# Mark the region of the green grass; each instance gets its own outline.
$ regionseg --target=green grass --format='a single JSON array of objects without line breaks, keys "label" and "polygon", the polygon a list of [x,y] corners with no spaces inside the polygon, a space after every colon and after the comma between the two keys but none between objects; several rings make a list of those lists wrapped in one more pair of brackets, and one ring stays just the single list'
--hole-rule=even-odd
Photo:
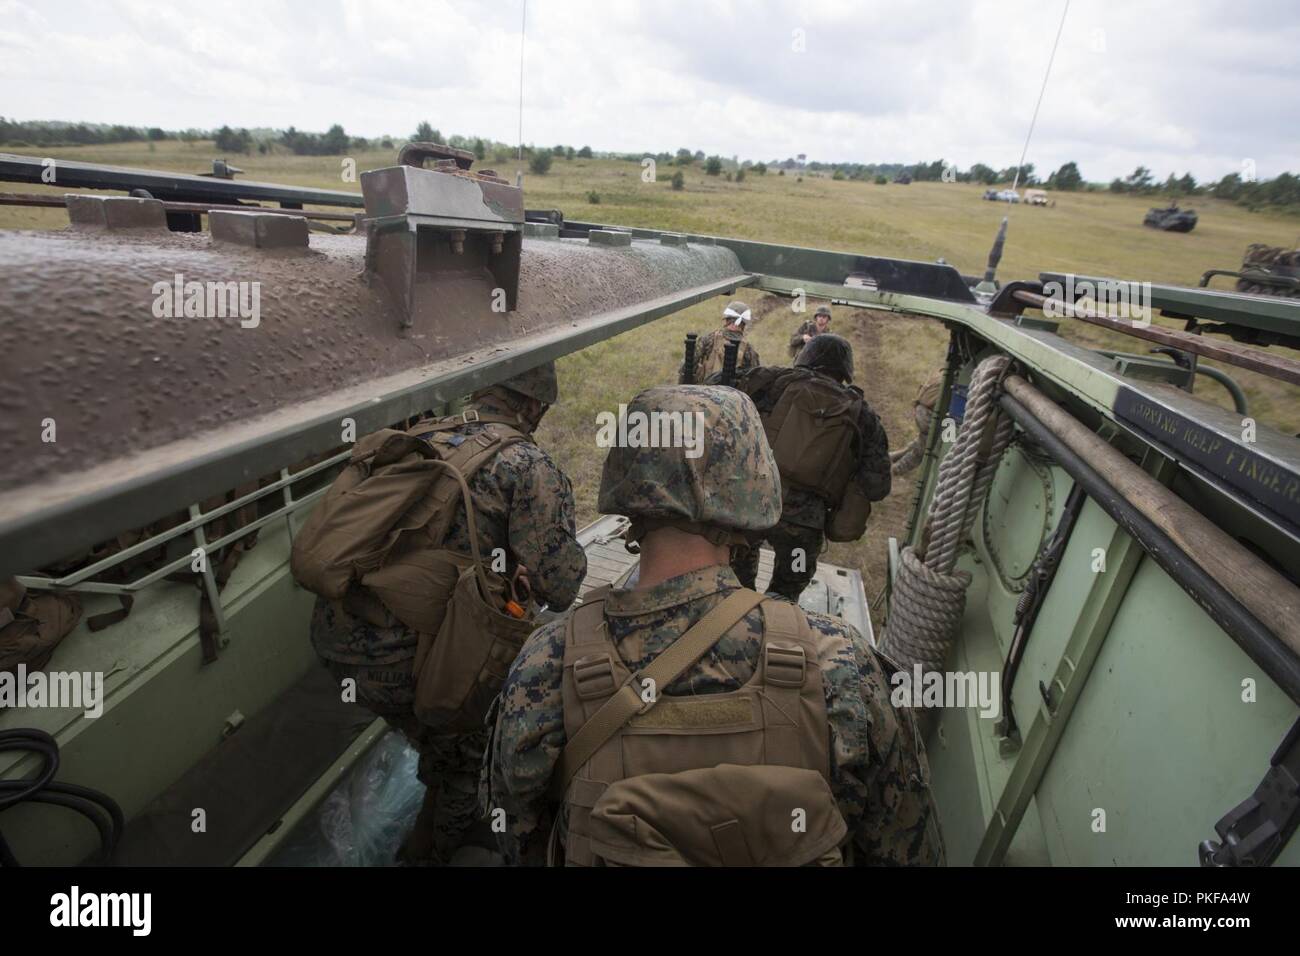
[{"label": "green grass", "polygon": [[[685,189],[674,192],[669,182],[677,167],[659,167],[657,182],[643,183],[637,162],[556,158],[547,176],[525,175],[525,198],[529,208],[560,208],[568,217],[922,260],[945,259],[967,274],[980,272],[1006,206],[981,201],[983,187],[963,184],[880,185],[807,176],[750,173],[742,184],[704,175],[701,163],[685,168]],[[1159,233],[1141,226],[1145,210],[1163,200],[1101,193],[1056,194],[1053,208],[1011,207],[1007,244],[998,275],[1004,281],[1054,270],[1193,285],[1207,268],[1236,268],[1249,242],[1295,247],[1300,219],[1249,211],[1232,203],[1202,198],[1186,203],[1201,214],[1192,234]],[[596,413],[615,408],[643,387],[674,381],[684,332],[708,330],[718,324],[723,303],[715,299],[588,349],[560,361],[561,403],[544,420],[539,437],[573,478],[581,522],[593,518],[602,457],[594,443]],[[884,421],[895,448],[912,439],[911,399],[932,368],[942,363],[947,336],[936,322],[835,308],[834,329],[854,341],[859,382]],[[165,142],[46,150],[39,155],[184,172],[211,170],[212,143]],[[827,560],[862,568],[871,595],[883,584],[885,539],[902,531],[913,491],[913,476],[896,481],[894,493],[876,509],[863,541],[831,547]],[[340,157],[302,157],[279,153],[226,157],[245,170],[243,178],[359,192],[359,184],[342,181]],[[1257,418],[1293,434],[1300,426],[1300,389],[1234,368]],[[785,301],[768,296],[750,336],[766,362],[786,362],[785,341],[798,320]],[[1148,343],[1075,322],[1063,325],[1063,333],[1093,347],[1143,353]],[[60,228],[67,222],[63,211],[0,206],[0,228]],[[367,151],[354,155],[358,171],[392,164],[396,151]],[[479,162],[513,181],[520,162]],[[1221,387],[1201,385],[1203,397],[1231,407]],[[4,185],[12,191],[58,193],[58,187]],[[588,192],[599,193],[600,204],[588,203]]]}]

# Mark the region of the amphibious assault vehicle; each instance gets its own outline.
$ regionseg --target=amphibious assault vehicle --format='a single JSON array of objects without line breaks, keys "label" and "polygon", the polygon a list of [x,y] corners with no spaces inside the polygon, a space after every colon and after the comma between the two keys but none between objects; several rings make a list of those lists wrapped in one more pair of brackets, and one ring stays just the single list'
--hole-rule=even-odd
[{"label": "amphibious assault vehicle", "polygon": [[1149,227],[1172,232],[1187,233],[1192,231],[1197,224],[1198,216],[1194,210],[1186,209],[1181,209],[1176,206],[1162,208],[1158,207],[1151,208],[1144,218],[1143,224]]},{"label": "amphibious assault vehicle", "polygon": [[[936,318],[951,335],[908,533],[891,544],[887,626],[873,625],[857,574],[825,565],[802,602],[850,620],[918,677],[996,675],[998,707],[920,708],[948,857],[951,864],[1248,865],[1300,862],[1293,831],[1300,813],[1300,439],[1203,399],[1207,358],[1300,386],[1300,365],[1275,347],[1300,348],[1300,302],[1169,285],[1149,288],[1150,307],[1191,327],[1114,319],[1099,303],[1108,281],[1050,274],[999,284],[994,254],[981,282],[948,265],[572,220],[557,210],[527,210],[520,188],[474,170],[466,153],[424,147],[362,177],[360,194],[59,162],[56,173],[68,196],[7,195],[5,202],[66,205],[68,229],[0,233],[0,582],[15,575],[31,595],[76,595],[81,623],[55,647],[48,671],[103,675],[102,711],[11,705],[0,713],[0,829],[10,862],[65,865],[95,859],[154,864],[369,861],[384,835],[348,829],[359,805],[379,831],[414,808],[386,788],[402,749],[381,721],[361,720],[316,662],[305,633],[313,598],[289,576],[289,543],[357,435],[448,406],[475,389],[714,296],[747,288]],[[636,574],[612,515],[583,531],[592,585]],[[1170,350],[1177,361],[1087,349],[1059,335],[1061,322],[1091,322]],[[41,183],[41,160],[0,154],[0,179]]]}]

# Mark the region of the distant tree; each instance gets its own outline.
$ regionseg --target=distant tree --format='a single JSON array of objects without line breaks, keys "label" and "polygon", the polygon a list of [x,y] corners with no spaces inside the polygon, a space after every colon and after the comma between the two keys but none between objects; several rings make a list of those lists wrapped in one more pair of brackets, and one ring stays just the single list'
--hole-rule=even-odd
[{"label": "distant tree", "polygon": [[874,183],[880,185],[887,185],[889,181],[888,177],[884,175],[877,175],[874,180]]},{"label": "distant tree", "polygon": [[672,189],[676,191],[680,191],[684,189],[685,180],[681,170],[677,170],[672,177],[671,182]]},{"label": "distant tree", "polygon": [[340,124],[334,124],[321,139],[321,149],[324,154],[339,155],[347,151],[351,141]]},{"label": "distant tree", "polygon": [[778,170],[778,176],[784,176],[785,174],[785,170],[786,169],[782,168]]},{"label": "distant tree", "polygon": [[1210,190],[1211,194],[1216,198],[1235,200],[1241,196],[1243,183],[1239,174],[1234,172],[1223,176]]},{"label": "distant tree", "polygon": [[693,158],[695,162],[701,162],[705,160],[705,154],[702,150],[698,150],[693,154]]},{"label": "distant tree", "polygon": [[147,134],[150,141],[160,141],[167,138],[167,134],[163,129],[156,127],[149,129]]},{"label": "distant tree", "polygon": [[473,146],[473,152],[476,159],[480,161],[486,158],[486,148],[484,142],[481,138],[475,138]]},{"label": "distant tree", "polygon": [[530,160],[529,168],[534,174],[541,175],[545,175],[551,168],[553,157],[551,153],[546,151],[538,151]]},{"label": "distant tree", "polygon": [[835,181],[843,181],[845,178],[844,172],[840,169],[836,168],[831,178]]},{"label": "distant tree", "polygon": [[251,146],[251,137],[246,130],[233,131],[229,126],[223,126],[217,133],[215,137],[215,146],[218,151],[228,153],[249,153]]},{"label": "distant tree", "polygon": [[998,172],[984,163],[976,163],[971,166],[968,174],[971,181],[986,185],[992,185],[998,181]]},{"label": "distant tree", "polygon": [[1047,187],[1062,191],[1075,191],[1081,188],[1084,182],[1075,162],[1071,161],[1061,166],[1058,170],[1050,175],[1047,182]]},{"label": "distant tree", "polygon": [[593,157],[593,153],[591,147],[585,145],[579,149],[577,154],[579,158],[589,159]]},{"label": "distant tree", "polygon": [[1190,171],[1178,180],[1179,191],[1185,195],[1194,195],[1198,190],[1198,185],[1195,179],[1191,176]]},{"label": "distant tree", "polygon": [[387,150],[391,150],[393,147],[393,142],[390,136],[384,136],[380,142],[380,148]]},{"label": "distant tree", "polygon": [[565,155],[566,150],[563,145],[556,145],[552,150],[553,155],[561,157]]},{"label": "distant tree", "polygon": [[715,155],[708,158],[706,162],[705,169],[706,174],[712,176],[718,176],[722,170],[722,163],[721,158]]},{"label": "distant tree", "polygon": [[745,178],[746,172],[745,168],[742,167],[738,169],[737,168],[734,178],[736,182],[743,182]]},{"label": "distant tree", "polygon": [[566,160],[570,161],[574,160],[576,154],[576,150],[571,146],[566,148],[565,156]]},{"label": "distant tree", "polygon": [[683,148],[679,148],[676,152],[674,161],[679,166],[690,166],[694,161],[694,155],[689,149]]},{"label": "distant tree", "polygon": [[1154,181],[1149,169],[1143,166],[1138,166],[1133,173],[1124,180],[1127,191],[1140,192],[1151,192],[1154,187]]},{"label": "distant tree", "polygon": [[433,128],[430,123],[426,121],[422,121],[418,126],[414,135],[413,140],[421,142],[441,142],[441,136],[440,132]]},{"label": "distant tree", "polygon": [[767,167],[766,163],[760,162],[755,164],[752,168],[755,173],[759,175],[766,175],[768,167]]}]

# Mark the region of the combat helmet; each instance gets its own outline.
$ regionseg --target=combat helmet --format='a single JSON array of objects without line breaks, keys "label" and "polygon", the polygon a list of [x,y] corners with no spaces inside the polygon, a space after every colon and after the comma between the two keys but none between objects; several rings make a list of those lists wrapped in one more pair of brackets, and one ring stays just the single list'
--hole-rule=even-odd
[{"label": "combat helmet", "polygon": [[541,365],[501,382],[501,386],[521,395],[535,399],[547,405],[554,405],[558,398],[558,386],[554,362],[549,361]]},{"label": "combat helmet", "polygon": [[723,315],[727,325],[739,323],[742,327],[752,322],[752,311],[746,302],[737,299],[728,303],[724,310]]},{"label": "combat helmet", "polygon": [[[604,463],[598,501],[601,513],[626,515],[634,520],[629,536],[632,541],[654,527],[669,525],[706,537],[718,544],[740,542],[743,533],[765,530],[775,525],[781,516],[782,498],[778,469],[757,409],[748,395],[734,389],[715,386],[683,385],[653,387],[640,392],[625,409],[626,441],[614,443]],[[661,443],[674,432],[687,440],[673,443],[682,447],[646,447]],[[641,422],[640,440],[635,429]]]},{"label": "combat helmet", "polygon": [[807,367],[826,373],[841,382],[853,382],[853,354],[851,344],[841,336],[829,333],[823,333],[809,340],[794,360],[794,367]]}]

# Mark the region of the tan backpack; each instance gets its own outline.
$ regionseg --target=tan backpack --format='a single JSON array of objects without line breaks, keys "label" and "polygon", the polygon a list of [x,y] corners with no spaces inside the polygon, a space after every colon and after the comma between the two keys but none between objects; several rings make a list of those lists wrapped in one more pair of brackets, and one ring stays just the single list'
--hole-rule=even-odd
[{"label": "tan backpack", "polygon": [[[415,687],[414,713],[428,726],[447,732],[480,729],[489,705],[503,683],[509,666],[537,622],[519,605],[510,605],[508,582],[485,566],[480,552],[477,519],[467,479],[509,445],[527,439],[507,420],[471,412],[417,426],[405,432],[385,429],[359,440],[351,459],[295,537],[290,563],[295,578],[304,586],[356,613],[367,599],[378,599],[398,620],[419,634],[413,668]],[[460,500],[464,500],[471,559],[445,549],[443,542]],[[455,430],[472,421],[490,422],[489,427],[470,437]]]},{"label": "tan backpack", "polygon": [[771,412],[763,416],[765,430],[784,483],[805,489],[834,504],[840,501],[857,466],[854,445],[863,398],[860,392],[807,369],[796,368],[782,371],[776,380],[787,379],[787,383]]},{"label": "tan backpack", "polygon": [[[566,631],[563,682],[564,718],[568,741],[552,783],[567,809],[567,834],[561,842],[559,819],[551,835],[551,861],[584,866],[768,866],[841,865],[847,827],[830,788],[829,727],[816,646],[799,607],[743,589],[733,592],[638,674],[630,674],[603,624],[604,592],[595,592],[570,616]],[[671,698],[653,690],[668,687],[753,608],[762,605],[764,633],[759,665],[750,681],[736,692]]]},{"label": "tan backpack", "polygon": [[[507,446],[526,437],[502,419],[479,417],[473,409],[462,415],[417,425],[406,431],[382,429],[357,441],[350,460],[294,537],[290,563],[293,577],[305,588],[330,600],[340,600],[352,585],[370,576],[370,582],[382,588],[389,556],[408,555],[440,547],[454,514],[461,492],[456,472],[466,480]],[[455,435],[454,430],[475,420],[493,423],[475,436]],[[400,539],[418,530],[415,548],[396,548]],[[472,501],[466,498],[466,511],[472,511]]]}]

